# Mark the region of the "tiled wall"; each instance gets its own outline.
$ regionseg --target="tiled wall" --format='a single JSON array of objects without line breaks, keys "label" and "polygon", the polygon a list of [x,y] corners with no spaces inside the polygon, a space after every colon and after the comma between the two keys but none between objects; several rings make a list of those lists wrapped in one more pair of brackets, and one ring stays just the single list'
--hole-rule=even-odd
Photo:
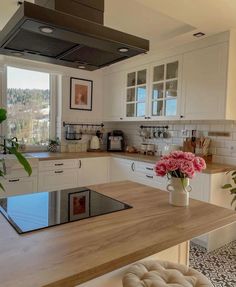
[{"label": "tiled wall", "polygon": [[117,123],[109,124],[109,127],[122,130],[125,134],[126,142],[128,145],[132,145],[138,148],[143,141],[139,135],[139,129],[140,125],[168,125],[171,137],[167,139],[154,139],[146,140],[157,145],[160,151],[162,146],[166,143],[171,144],[177,144],[182,146],[184,138],[182,135],[182,130],[196,130],[204,136],[208,137],[208,131],[217,132],[229,132],[229,136],[215,136],[213,137],[209,136],[211,139],[210,151],[213,155],[213,161],[215,162],[226,163],[236,165],[236,121],[185,121],[185,122],[181,121],[181,123],[173,122],[133,122],[121,122]]}]

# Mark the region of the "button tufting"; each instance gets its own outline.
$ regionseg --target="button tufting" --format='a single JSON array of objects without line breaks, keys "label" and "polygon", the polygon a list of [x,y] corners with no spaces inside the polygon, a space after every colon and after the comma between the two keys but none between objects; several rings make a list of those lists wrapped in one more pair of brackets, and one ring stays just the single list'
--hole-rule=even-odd
[{"label": "button tufting", "polygon": [[199,272],[193,269],[186,266],[170,262],[164,261],[144,261],[133,265],[129,268],[123,278],[123,287],[145,287],[156,286],[154,287],[164,286],[168,287],[171,283],[172,286],[173,284],[177,287],[189,286],[190,287],[214,287],[207,278]]}]

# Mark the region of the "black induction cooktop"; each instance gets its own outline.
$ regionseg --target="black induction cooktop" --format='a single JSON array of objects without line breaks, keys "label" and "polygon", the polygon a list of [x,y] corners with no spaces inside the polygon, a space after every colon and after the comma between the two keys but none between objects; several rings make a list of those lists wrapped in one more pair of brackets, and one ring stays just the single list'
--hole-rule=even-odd
[{"label": "black induction cooktop", "polygon": [[132,206],[114,199],[92,190],[85,188],[75,188],[73,189],[59,190],[51,192],[43,192],[9,197],[0,199],[0,211],[20,235],[21,234],[66,223],[106,214],[131,208]]}]

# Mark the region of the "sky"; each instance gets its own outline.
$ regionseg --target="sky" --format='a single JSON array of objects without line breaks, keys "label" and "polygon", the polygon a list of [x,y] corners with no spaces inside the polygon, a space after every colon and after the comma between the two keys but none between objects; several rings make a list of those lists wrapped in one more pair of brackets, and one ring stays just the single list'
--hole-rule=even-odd
[{"label": "sky", "polygon": [[49,74],[40,72],[33,71],[11,67],[7,67],[7,87],[10,88],[32,89],[42,89],[44,90],[49,89]]}]

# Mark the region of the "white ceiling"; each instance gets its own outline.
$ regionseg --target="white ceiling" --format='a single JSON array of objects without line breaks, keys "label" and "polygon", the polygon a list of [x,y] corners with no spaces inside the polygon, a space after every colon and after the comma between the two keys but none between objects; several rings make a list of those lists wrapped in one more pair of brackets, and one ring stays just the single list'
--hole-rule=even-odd
[{"label": "white ceiling", "polygon": [[[228,30],[232,28],[236,28],[236,0],[118,0],[105,0],[105,25],[129,33],[149,39],[153,49],[164,43],[172,42],[188,38],[188,41],[193,40],[192,34],[197,31],[202,31],[209,35]],[[0,31],[18,8],[17,4],[18,0],[0,0]],[[35,0],[26,0],[33,3]]]}]

